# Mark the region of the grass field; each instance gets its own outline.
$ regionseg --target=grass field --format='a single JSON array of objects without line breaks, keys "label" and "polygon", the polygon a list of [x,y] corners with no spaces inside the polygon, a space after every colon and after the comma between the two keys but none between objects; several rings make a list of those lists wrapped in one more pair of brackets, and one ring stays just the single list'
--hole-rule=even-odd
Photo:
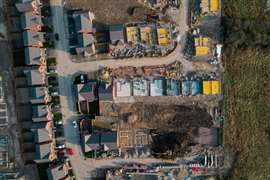
[{"label": "grass field", "polygon": [[223,9],[225,24],[225,50],[223,62],[225,67],[225,71],[223,79],[224,89],[224,109],[225,115],[224,138],[224,146],[238,151],[235,166],[230,179],[241,180],[270,180],[270,62],[269,19],[269,11],[266,11],[265,0],[224,0]]},{"label": "grass field", "polygon": [[224,101],[225,115],[224,144],[227,147],[235,149],[239,152],[235,169],[233,173],[233,179],[248,179],[253,180],[270,178],[270,93],[270,51],[263,52],[257,49],[248,49],[241,51],[238,50],[234,53],[228,52],[225,60],[226,64],[226,71],[224,75],[224,83],[225,103]]}]

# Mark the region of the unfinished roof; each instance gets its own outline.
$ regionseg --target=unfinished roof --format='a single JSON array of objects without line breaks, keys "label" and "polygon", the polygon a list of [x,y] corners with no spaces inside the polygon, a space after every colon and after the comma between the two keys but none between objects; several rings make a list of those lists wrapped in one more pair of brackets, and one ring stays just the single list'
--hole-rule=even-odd
[{"label": "unfinished roof", "polygon": [[218,145],[218,128],[210,128],[200,127],[195,134],[194,139],[193,137],[193,142],[197,144],[205,145],[216,146]]},{"label": "unfinished roof", "polygon": [[[114,25],[137,21],[143,21],[145,18],[145,14],[150,11],[137,2],[137,0],[84,0],[67,0],[67,7],[72,8],[79,8],[88,9],[92,12],[94,13],[96,21],[99,22],[109,25]],[[132,12],[133,10],[133,15],[129,15],[128,11]]]}]

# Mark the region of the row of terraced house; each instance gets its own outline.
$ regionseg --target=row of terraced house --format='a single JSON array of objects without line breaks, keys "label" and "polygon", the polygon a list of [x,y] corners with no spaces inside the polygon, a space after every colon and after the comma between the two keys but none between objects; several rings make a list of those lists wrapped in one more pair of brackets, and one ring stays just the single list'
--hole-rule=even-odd
[{"label": "row of terraced house", "polygon": [[[62,144],[58,142],[62,142],[64,138],[63,128],[61,126],[61,114],[60,105],[57,87],[58,83],[55,67],[56,63],[55,58],[50,57],[48,50],[54,47],[54,37],[52,30],[50,15],[50,8],[49,4],[44,4],[38,0],[21,0],[15,4],[19,19],[21,31],[20,30],[21,44],[14,50],[18,55],[18,52],[24,55],[24,56],[15,57],[15,63],[20,65],[14,68],[16,91],[17,115],[21,128],[21,144],[22,156],[25,163],[50,163],[58,160],[59,148]],[[62,162],[59,164],[52,164],[48,170],[48,179],[68,179],[68,167]]]}]

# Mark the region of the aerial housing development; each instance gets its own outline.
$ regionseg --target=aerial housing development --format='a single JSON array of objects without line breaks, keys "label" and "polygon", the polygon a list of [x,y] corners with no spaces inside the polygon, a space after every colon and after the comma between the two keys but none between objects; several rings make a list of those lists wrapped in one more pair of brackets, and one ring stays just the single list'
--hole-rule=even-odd
[{"label": "aerial housing development", "polygon": [[40,0],[12,0],[3,4],[8,21],[3,24],[5,33],[0,31],[8,45],[6,52],[11,57],[5,57],[6,67],[0,75],[0,128],[6,129],[0,132],[0,173],[0,177],[17,179],[46,180],[105,179],[109,180],[126,179],[154,179],[225,179],[231,176],[239,151],[231,146],[226,146],[224,139],[227,135],[225,111],[231,105],[227,99],[228,88],[224,84],[226,64],[223,63],[225,44],[222,17],[222,0]]}]

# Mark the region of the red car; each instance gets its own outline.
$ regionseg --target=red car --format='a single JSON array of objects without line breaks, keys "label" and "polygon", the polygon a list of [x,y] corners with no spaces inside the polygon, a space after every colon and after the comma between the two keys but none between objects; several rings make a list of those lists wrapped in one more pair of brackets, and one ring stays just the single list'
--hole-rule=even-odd
[{"label": "red car", "polygon": [[73,148],[69,148],[69,155],[73,156],[74,155],[74,151]]}]

